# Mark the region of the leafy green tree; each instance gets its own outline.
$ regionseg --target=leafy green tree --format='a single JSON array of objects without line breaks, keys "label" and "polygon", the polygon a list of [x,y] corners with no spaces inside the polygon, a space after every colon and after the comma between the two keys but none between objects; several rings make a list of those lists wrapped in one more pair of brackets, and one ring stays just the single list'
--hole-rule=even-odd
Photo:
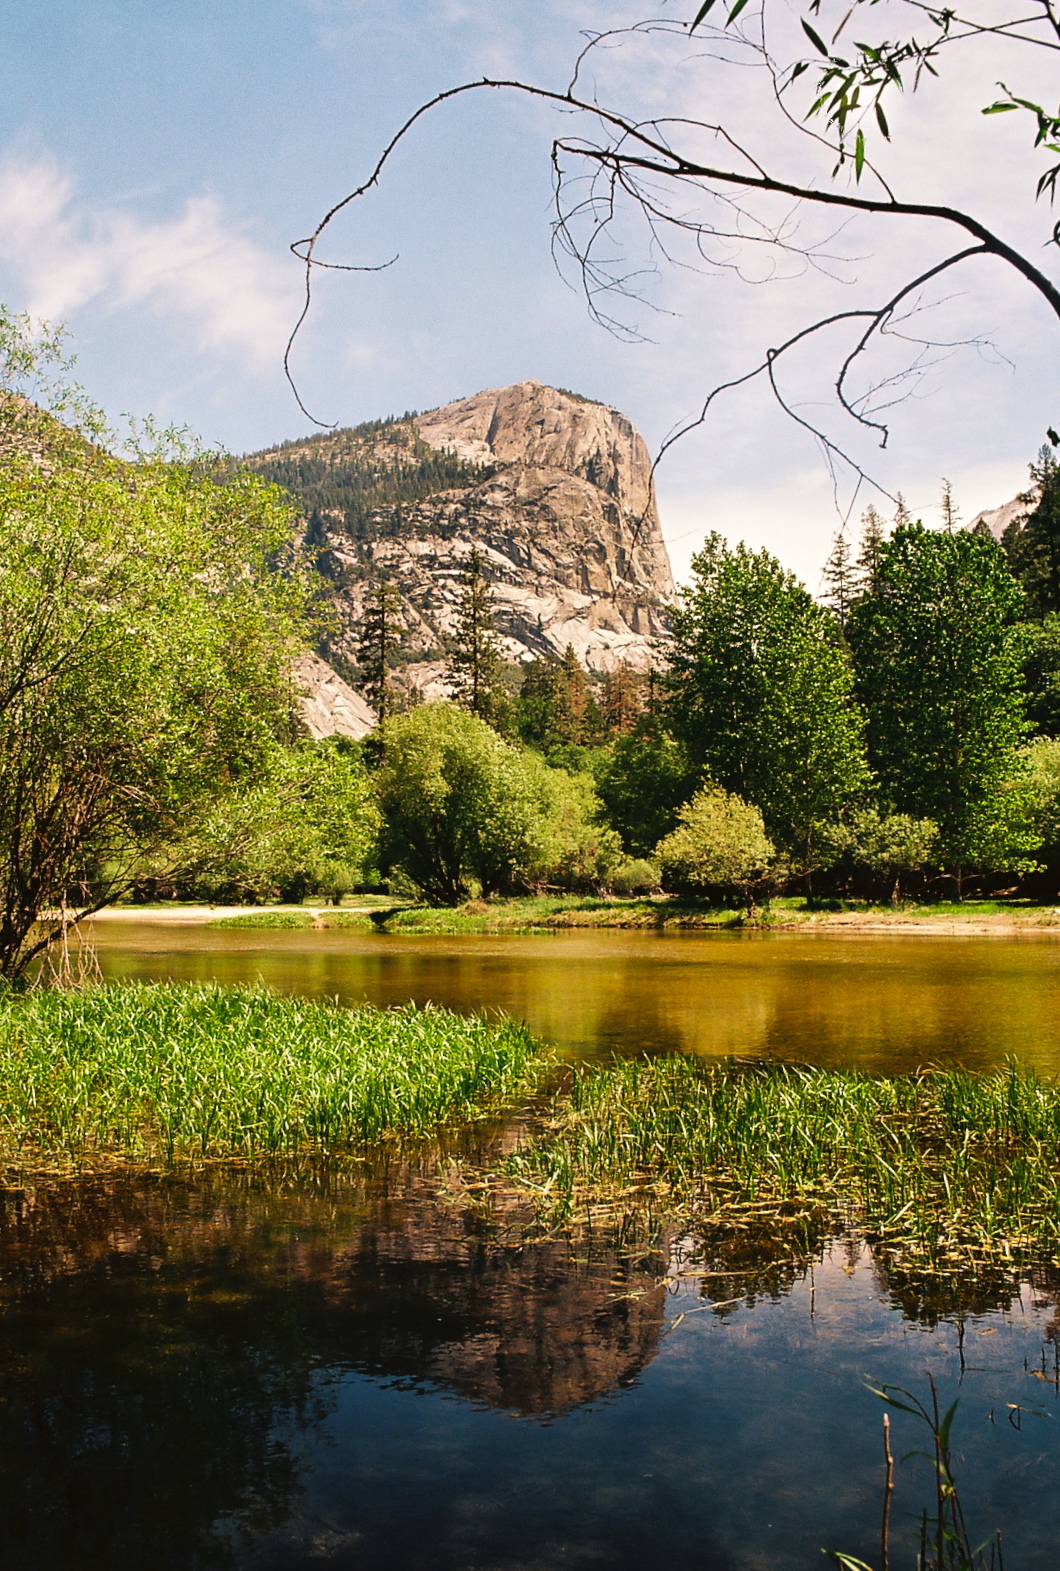
[{"label": "leafy green tree", "polygon": [[610,824],[619,832],[625,849],[634,857],[649,857],[658,841],[676,827],[679,809],[692,793],[696,779],[684,745],[667,732],[643,724],[634,733],[618,738],[597,774],[597,789]]},{"label": "leafy green tree", "polygon": [[452,704],[429,703],[389,719],[383,729],[384,761],[376,778],[381,815],[380,864],[384,873],[401,870],[432,904],[454,904],[467,898],[473,878],[484,895],[508,891],[540,861],[543,820],[547,814],[543,765],[535,769],[525,753],[504,741],[486,722]]},{"label": "leafy green tree", "polygon": [[307,895],[322,894],[337,904],[346,892],[363,881],[375,858],[379,815],[373,784],[358,746],[341,737],[275,748],[266,766],[237,790],[223,794],[188,840],[179,886],[189,894],[257,901],[278,897],[299,902]]},{"label": "leafy green tree", "polygon": [[1040,622],[1028,625],[1024,630],[1023,676],[1027,699],[1027,718],[1033,733],[1045,737],[1060,737],[1060,613],[1047,612]]},{"label": "leafy green tree", "polygon": [[737,892],[753,917],[763,893],[784,876],[785,870],[767,833],[760,809],[708,782],[679,813],[679,826],[660,842],[655,851],[667,886],[697,895],[717,890],[727,894]]},{"label": "leafy green tree", "polygon": [[505,741],[487,723],[454,705],[431,703],[390,719],[385,729],[385,761],[376,778],[382,819],[379,860],[383,872],[400,871],[434,904],[454,904],[467,898],[475,883],[483,896],[550,887],[577,890],[605,887],[621,860],[620,839],[602,820],[591,776],[549,767],[539,755]]},{"label": "leafy green tree", "polygon": [[1038,737],[1024,748],[1023,759],[1032,823],[1051,871],[1060,870],[1060,739],[1053,737]]},{"label": "leafy green tree", "polygon": [[882,813],[875,806],[855,810],[833,833],[832,844],[837,854],[851,866],[856,875],[866,870],[871,878],[883,884],[892,902],[897,904],[903,876],[924,872],[931,862],[938,840],[939,828],[931,819],[915,819],[907,814]]},{"label": "leafy green tree", "polygon": [[537,833],[538,849],[535,860],[528,870],[528,881],[541,889],[550,888],[578,892],[607,890],[623,861],[620,836],[604,822],[592,775],[542,765],[535,757],[529,757],[526,766],[538,774],[542,813]]},{"label": "leafy green tree", "polygon": [[932,533],[917,524],[901,526],[883,548],[877,589],[858,604],[847,627],[856,667],[858,691],[868,715],[868,753],[886,810],[934,821],[939,827],[939,857],[959,878],[967,867],[1015,868],[1034,843],[1011,785],[1025,728],[1020,673],[1023,639],[1017,624],[1023,597],[996,542],[970,532]]},{"label": "leafy green tree", "polygon": [[472,548],[464,578],[463,592],[452,649],[447,662],[448,675],[459,704],[490,723],[497,723],[504,708],[504,695],[499,689],[501,658],[494,625],[495,615],[492,588],[482,572],[482,561],[478,548]]},{"label": "leafy green tree", "polygon": [[[295,725],[290,660],[309,639],[303,620],[305,589],[298,572],[277,573],[273,565],[293,537],[293,510],[276,490],[245,474],[219,485],[208,461],[120,463],[18,401],[0,471],[0,975],[13,979],[65,929],[68,904],[95,909],[127,893],[144,862],[178,868],[190,834],[224,794],[263,770],[279,737],[292,737]],[[62,914],[35,933],[35,922],[49,908]]]},{"label": "leafy green tree", "polygon": [[815,865],[820,828],[868,784],[863,738],[864,723],[853,694],[853,673],[833,618],[769,553],[730,547],[715,533],[692,562],[694,577],[674,614],[668,710],[670,728],[686,747],[693,769],[761,810],[770,836],[807,871]]},{"label": "leafy green tree", "polygon": [[1005,530],[1003,544],[1012,571],[1024,589],[1028,615],[1037,620],[1060,611],[1060,467],[1050,447],[1042,446],[1036,463],[1029,466],[1034,488],[1021,497],[1028,511],[1014,520]]}]

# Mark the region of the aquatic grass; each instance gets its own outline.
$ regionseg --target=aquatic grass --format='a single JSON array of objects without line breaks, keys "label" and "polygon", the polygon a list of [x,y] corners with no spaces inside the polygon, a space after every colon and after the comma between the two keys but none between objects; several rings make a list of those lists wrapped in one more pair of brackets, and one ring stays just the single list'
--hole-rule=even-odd
[{"label": "aquatic grass", "polygon": [[211,919],[202,925],[209,929],[273,930],[286,929],[308,929],[313,927],[315,922],[314,914],[309,911],[279,911],[265,909],[258,911]]},{"label": "aquatic grass", "polygon": [[146,1162],[235,1157],[251,1160],[342,1151],[394,1134],[424,1136],[448,1119],[467,1119],[517,1096],[535,1082],[547,1060],[521,1025],[408,1006],[390,1011],[278,996],[266,990],[211,985],[123,984],[0,997],[0,1160],[23,1165],[114,1157]]},{"label": "aquatic grass", "polygon": [[711,928],[742,925],[742,913],[678,901],[595,896],[555,895],[522,897],[493,901],[471,900],[461,907],[412,907],[393,912],[378,922],[387,932],[430,935],[520,934],[582,928],[650,929],[680,927],[700,927]]},{"label": "aquatic grass", "polygon": [[567,1221],[590,1205],[650,1194],[695,1222],[828,1212],[839,1226],[857,1225],[877,1244],[917,1270],[974,1272],[989,1263],[1013,1267],[1060,1259],[1060,1086],[1015,1067],[985,1075],[943,1069],[894,1078],[780,1065],[710,1064],[677,1056],[574,1070],[541,1129],[506,1160],[505,1177],[527,1190],[553,1222]]}]

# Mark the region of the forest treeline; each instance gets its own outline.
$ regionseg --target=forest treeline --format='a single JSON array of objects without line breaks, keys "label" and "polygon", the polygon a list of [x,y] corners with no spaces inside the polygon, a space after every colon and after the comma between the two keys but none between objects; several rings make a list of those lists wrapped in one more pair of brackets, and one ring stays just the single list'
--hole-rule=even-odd
[{"label": "forest treeline", "polygon": [[1056,896],[1060,867],[1060,474],[1049,449],[1033,464],[1025,511],[1000,542],[947,516],[938,530],[899,514],[888,526],[870,509],[859,544],[836,541],[821,604],[771,555],[710,536],[698,554],[654,672],[586,673],[574,650],[514,668],[501,657],[486,566],[472,549],[447,654],[452,702],[417,704],[400,678],[395,586],[374,584],[361,626],[360,673],[381,723],[362,743],[307,738],[291,665],[314,640],[315,575],[299,543],[298,509],[281,488],[151,427],[118,441],[62,380],[46,381],[61,347],[0,308],[0,978],[15,980],[85,912],[122,898],[331,899],[371,886],[435,903],[536,891],[676,894],[758,907],[780,888],[802,887],[809,897],[928,898],[972,888]]},{"label": "forest treeline", "polygon": [[710,536],[696,557],[656,670],[587,673],[575,652],[514,667],[503,660],[494,626],[492,591],[477,550],[468,555],[459,615],[448,645],[452,703],[421,703],[398,680],[399,602],[392,585],[380,581],[368,599],[361,634],[361,675],[381,725],[362,745],[339,741],[299,747],[303,805],[238,859],[178,888],[216,898],[332,897],[375,883],[435,904],[532,891],[639,893],[659,891],[756,908],[781,888],[802,887],[810,898],[927,899],[985,889],[1053,896],[1060,871],[1060,472],[1047,449],[1033,466],[1025,508],[999,544],[985,529],[960,529],[947,493],[943,527],[928,528],[900,507],[890,524],[870,507],[858,542],[836,537],[819,602],[770,554]]}]

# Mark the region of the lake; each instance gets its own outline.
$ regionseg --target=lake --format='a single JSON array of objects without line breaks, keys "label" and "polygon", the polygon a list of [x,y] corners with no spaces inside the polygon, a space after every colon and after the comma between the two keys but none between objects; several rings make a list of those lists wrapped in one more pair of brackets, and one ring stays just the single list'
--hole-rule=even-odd
[{"label": "lake", "polygon": [[1060,1071],[1060,939],[1048,933],[1015,938],[806,932],[666,933],[560,931],[543,936],[431,937],[315,931],[241,931],[123,920],[98,922],[93,931],[106,977],[266,983],[279,989],[387,1006],[410,999],[463,1011],[496,1010],[525,1020],[534,1032],[574,1056],[667,1051],[794,1060],[825,1066],[857,1065],[873,1071],[906,1071],[931,1062],[984,1068],[1014,1058],[1046,1074]]},{"label": "lake", "polygon": [[[636,1241],[607,1234],[506,1243],[455,1197],[441,1198],[435,1157],[340,1172],[101,1177],[0,1194],[0,1565],[7,1571],[305,1571],[324,1566],[350,1571],[644,1571],[803,1571],[833,1548],[878,1564],[882,1405],[865,1381],[898,1383],[926,1397],[929,1370],[945,1403],[958,1396],[954,1463],[974,1534],[1004,1530],[1007,1571],[1053,1571],[1060,1534],[1060,1272],[1016,1285],[994,1278],[963,1294],[898,1277],[863,1238],[825,1238],[809,1265],[739,1233],[683,1240],[649,1225]],[[987,1065],[1014,1055],[1046,1072],[1057,1067],[1056,941],[860,935],[562,934],[540,938],[428,939],[336,933],[253,933],[100,922],[99,959],[106,975],[264,981],[286,989],[386,1004],[407,999],[513,1012],[572,1056],[678,1049],[901,1069],[929,1060]],[[912,1571],[919,1511],[931,1501],[931,1474],[916,1458],[898,1464],[891,1571]],[[893,1415],[896,1457],[925,1444],[910,1417]]]}]

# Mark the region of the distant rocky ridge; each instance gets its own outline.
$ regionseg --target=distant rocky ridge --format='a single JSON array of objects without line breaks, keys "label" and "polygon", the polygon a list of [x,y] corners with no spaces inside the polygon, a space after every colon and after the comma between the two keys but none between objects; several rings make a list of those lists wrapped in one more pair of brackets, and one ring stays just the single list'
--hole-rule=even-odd
[{"label": "distant rocky ridge", "polygon": [[[304,542],[313,555],[337,624],[319,652],[343,682],[344,692],[316,666],[301,674],[318,712],[330,702],[347,709],[357,677],[357,643],[366,597],[382,578],[400,591],[401,680],[430,698],[444,693],[446,644],[455,633],[464,572],[475,547],[494,592],[502,650],[513,663],[562,654],[570,644],[589,671],[607,671],[623,661],[643,670],[655,659],[654,641],[667,635],[674,585],[651,488],[651,465],[645,443],[624,414],[533,380],[456,401],[437,410],[307,438],[246,457],[245,464],[290,490],[305,505]],[[345,716],[335,727],[353,735],[364,722]]]}]

